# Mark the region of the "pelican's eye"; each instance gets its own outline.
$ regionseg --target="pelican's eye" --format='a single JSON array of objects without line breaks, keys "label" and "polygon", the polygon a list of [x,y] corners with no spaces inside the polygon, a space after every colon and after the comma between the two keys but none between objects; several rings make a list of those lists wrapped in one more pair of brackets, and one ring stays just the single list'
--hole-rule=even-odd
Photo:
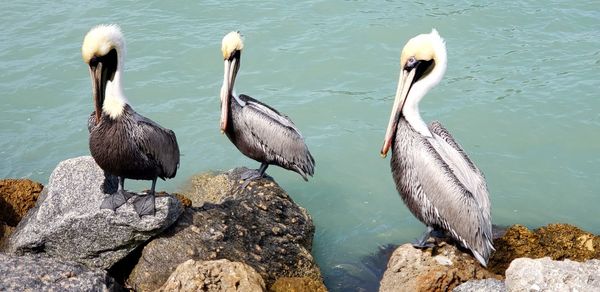
[{"label": "pelican's eye", "polygon": [[405,70],[410,70],[414,68],[418,63],[418,62],[414,56],[411,56],[406,62],[405,66]]}]

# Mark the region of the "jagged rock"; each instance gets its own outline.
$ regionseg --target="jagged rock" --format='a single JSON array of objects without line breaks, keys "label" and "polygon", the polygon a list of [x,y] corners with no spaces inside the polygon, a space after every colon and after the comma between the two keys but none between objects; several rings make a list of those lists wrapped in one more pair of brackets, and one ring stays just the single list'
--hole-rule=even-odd
[{"label": "jagged rock", "polygon": [[514,225],[510,227],[502,237],[494,241],[494,245],[497,251],[492,254],[489,263],[489,270],[497,274],[503,275],[505,270],[514,259],[523,257],[534,258],[550,257],[555,260],[560,260],[567,259],[579,261],[583,261],[591,259],[600,259],[600,236],[596,236],[571,225],[565,224],[550,224],[532,231],[521,225]]},{"label": "jagged rock", "polygon": [[179,265],[164,284],[158,291],[225,291],[235,291],[244,292],[265,291],[265,285],[261,276],[251,267],[245,264],[238,262],[232,262],[225,259],[210,261],[199,261],[189,260]]},{"label": "jagged rock", "polygon": [[[195,203],[204,202],[201,207],[187,208],[177,223],[144,247],[141,258],[133,270],[128,280],[130,285],[144,291],[156,290],[163,284],[178,265],[190,259],[201,260],[227,259],[233,261],[242,262],[254,268],[264,279],[268,288],[278,277],[308,277],[321,281],[320,272],[310,253],[314,231],[312,220],[304,208],[299,207],[273,180],[265,179],[251,182],[245,189],[241,190],[239,174],[246,169],[236,169],[232,171],[216,175],[204,175],[194,178],[205,189],[211,189],[217,191],[200,194],[183,193]],[[206,196],[211,198],[210,203]]]},{"label": "jagged rock", "polygon": [[90,269],[80,264],[72,262],[46,258],[39,255],[33,255],[21,256],[2,254],[0,253],[0,291],[119,291],[123,288],[118,284],[102,270]]},{"label": "jagged rock", "polygon": [[115,177],[110,176],[106,177],[103,171],[97,166],[92,157],[86,156],[62,161],[52,173],[47,186],[42,193],[36,205],[19,224],[15,232],[10,238],[8,250],[15,253],[44,253],[49,256],[79,262],[91,267],[106,269],[124,257],[133,249],[175,222],[184,209],[178,201],[170,196],[156,197],[156,215],[139,217],[130,202],[115,211],[100,208],[101,202],[108,194],[116,191],[117,182]]},{"label": "jagged rock", "polygon": [[506,287],[503,281],[496,279],[484,279],[482,280],[471,280],[464,283],[458,286],[451,291],[455,292],[503,292],[507,291]]},{"label": "jagged rock", "polygon": [[0,179],[0,250],[2,250],[5,244],[7,238],[11,235],[13,230],[25,215],[35,204],[43,188],[42,184],[26,179]]},{"label": "jagged rock", "polygon": [[328,292],[322,281],[313,279],[305,277],[283,277],[276,280],[269,290],[271,292]]},{"label": "jagged rock", "polygon": [[414,248],[411,244],[405,244],[397,248],[392,255],[388,263],[387,268],[381,281],[380,291],[448,291],[466,281],[473,279],[500,278],[499,276],[487,271],[475,260],[471,254],[458,250],[456,247],[445,242],[439,242],[434,249],[430,248],[423,250]]},{"label": "jagged rock", "polygon": [[600,291],[600,260],[590,260],[584,263],[575,262],[570,260],[558,261],[557,262],[547,257],[539,259],[520,258],[514,260],[506,271],[506,275],[505,284],[509,291]]}]

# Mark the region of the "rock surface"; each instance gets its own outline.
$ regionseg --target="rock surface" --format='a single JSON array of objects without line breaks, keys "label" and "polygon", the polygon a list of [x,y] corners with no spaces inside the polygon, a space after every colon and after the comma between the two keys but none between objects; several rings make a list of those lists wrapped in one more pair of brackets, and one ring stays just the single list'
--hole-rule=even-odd
[{"label": "rock surface", "polygon": [[521,258],[514,260],[506,271],[506,275],[505,284],[509,291],[600,291],[600,260],[591,260],[584,263],[575,262],[570,260],[555,261],[548,257],[539,259]]},{"label": "rock surface", "polygon": [[600,236],[596,236],[571,225],[565,224],[549,224],[549,225],[536,229],[532,231],[521,225],[512,225],[501,238],[494,240],[494,244],[496,251],[491,256],[488,267],[494,273],[502,275],[509,265],[514,259],[523,257],[534,258],[550,257],[555,260],[559,260],[568,259],[578,261],[583,261],[591,259],[600,259]]},{"label": "rock surface", "polygon": [[127,282],[133,287],[146,291],[157,289],[163,284],[178,265],[190,259],[199,260],[208,260],[225,259],[244,263],[254,268],[263,278],[268,288],[278,277],[307,277],[321,281],[320,272],[310,253],[314,229],[311,219],[306,210],[300,207],[272,180],[266,179],[251,182],[245,189],[241,190],[239,176],[243,168],[216,175],[202,175],[194,179],[198,185],[207,187],[197,188],[203,193],[182,193],[193,201],[192,205],[197,207],[187,208],[177,223],[144,247],[141,258],[133,270]]},{"label": "rock surface", "polygon": [[21,256],[2,254],[0,252],[0,291],[118,291],[122,289],[121,285],[116,284],[113,279],[108,276],[105,271],[99,270],[91,270],[78,263],[46,258],[38,255],[33,255]]},{"label": "rock surface", "polygon": [[2,250],[5,244],[6,240],[10,235],[19,222],[20,222],[29,209],[33,208],[43,188],[42,184],[26,179],[0,179],[0,250]]},{"label": "rock surface", "polygon": [[245,264],[238,262],[232,262],[225,259],[210,261],[199,261],[189,260],[179,265],[164,284],[158,291],[235,291],[244,292],[265,291],[265,285],[261,276],[251,267]]},{"label": "rock surface", "polygon": [[322,281],[310,278],[304,277],[283,277],[276,280],[269,290],[271,292],[328,292]]},{"label": "rock surface", "polygon": [[471,280],[464,283],[456,287],[452,292],[503,292],[507,291],[506,287],[503,281],[496,279],[485,279],[481,280]]},{"label": "rock surface", "polygon": [[15,253],[44,253],[49,256],[79,262],[91,267],[107,269],[124,257],[135,248],[174,223],[184,209],[178,200],[170,196],[156,198],[156,216],[145,216],[141,218],[136,214],[130,201],[115,211],[100,208],[100,204],[107,194],[116,191],[117,179],[111,176],[106,177],[103,171],[97,166],[92,157],[85,156],[62,161],[52,173],[47,186],[42,193],[36,205],[20,223],[10,239],[8,250]]},{"label": "rock surface", "polygon": [[472,279],[499,278],[499,276],[489,272],[482,267],[470,254],[460,251],[455,247],[445,242],[439,242],[435,248],[430,248],[423,250],[416,249],[410,244],[405,244],[397,248],[393,253],[388,263],[387,268],[381,281],[380,291],[448,291],[468,280]]}]

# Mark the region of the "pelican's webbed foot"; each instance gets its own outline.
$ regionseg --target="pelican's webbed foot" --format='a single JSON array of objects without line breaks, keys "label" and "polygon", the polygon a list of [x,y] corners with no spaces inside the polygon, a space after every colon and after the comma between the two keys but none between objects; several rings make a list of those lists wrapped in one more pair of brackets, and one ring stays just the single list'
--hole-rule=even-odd
[{"label": "pelican's webbed foot", "polygon": [[100,209],[110,209],[114,211],[119,207],[126,203],[132,196],[130,193],[122,189],[119,189],[118,191],[112,194],[105,198],[101,204]]},{"label": "pelican's webbed foot", "polygon": [[431,248],[435,246],[435,244],[430,242],[428,242],[428,240],[431,236],[434,231],[432,227],[427,227],[427,229],[422,235],[419,239],[417,239],[412,243],[413,247],[420,249],[422,249]]},{"label": "pelican's webbed foot", "polygon": [[248,169],[240,174],[240,178],[245,181],[257,180],[263,177],[263,175],[259,170],[255,169]]},{"label": "pelican's webbed foot", "polygon": [[244,181],[239,188],[242,189],[242,190],[246,188],[251,181],[260,179],[264,177],[269,177],[269,176],[265,174],[266,168],[267,170],[268,164],[266,163],[262,163],[259,169],[249,169],[245,171],[240,174],[240,178]]},{"label": "pelican's webbed foot", "polygon": [[153,192],[152,192],[145,195],[138,196],[133,202],[134,208],[137,214],[141,217],[145,215],[151,215],[151,216],[155,215],[155,197]]}]

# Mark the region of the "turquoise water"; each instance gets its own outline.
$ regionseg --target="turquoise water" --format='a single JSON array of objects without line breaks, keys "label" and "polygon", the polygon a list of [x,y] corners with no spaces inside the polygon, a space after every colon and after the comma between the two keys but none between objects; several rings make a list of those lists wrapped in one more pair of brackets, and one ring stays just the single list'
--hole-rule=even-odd
[{"label": "turquoise water", "polygon": [[[223,74],[220,40],[230,30],[240,30],[246,38],[236,89],[255,97],[288,114],[302,131],[317,163],[315,178],[306,183],[294,173],[273,167],[267,171],[312,215],[316,225],[314,253],[330,289],[343,289],[344,275],[369,280],[362,258],[377,251],[379,245],[408,242],[419,235],[424,227],[406,210],[395,189],[387,160],[378,157],[396,88],[401,48],[410,37],[437,28],[447,43],[449,62],[446,78],[421,103],[422,116],[428,121],[439,119],[455,136],[486,175],[491,195],[493,223],[503,225],[519,223],[534,227],[553,222],[567,222],[599,234],[600,173],[600,4],[568,1],[518,1],[514,3],[488,1],[475,5],[465,1],[399,2],[345,1],[262,2],[212,1],[184,4],[165,1],[86,3],[67,1],[60,3],[26,1],[0,3],[0,111],[0,177],[26,177],[45,183],[54,166],[63,159],[88,154],[86,122],[92,108],[90,77],[79,53],[84,34],[96,23],[120,23],[127,39],[128,54],[125,63],[124,88],[130,102],[137,111],[176,131],[183,157],[177,178],[157,184],[159,189],[178,190],[192,174],[215,169],[228,169],[238,166],[258,167],[257,163],[242,156],[219,130],[219,91]],[[127,183],[130,188],[148,188],[150,183]]]}]

